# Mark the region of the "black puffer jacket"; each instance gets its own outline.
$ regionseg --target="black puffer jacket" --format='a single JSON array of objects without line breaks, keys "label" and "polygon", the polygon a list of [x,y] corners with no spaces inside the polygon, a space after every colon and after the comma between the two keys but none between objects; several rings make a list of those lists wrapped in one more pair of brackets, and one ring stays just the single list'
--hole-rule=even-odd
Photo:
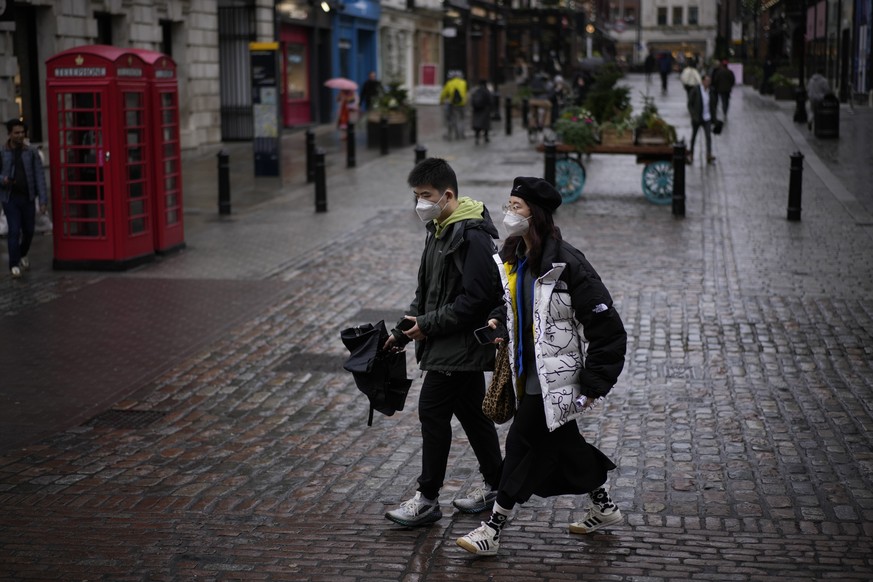
[{"label": "black puffer jacket", "polygon": [[[416,343],[416,357],[423,371],[484,371],[493,369],[495,350],[493,346],[480,346],[473,334],[473,330],[486,325],[488,314],[504,300],[498,269],[492,258],[498,233],[485,207],[481,220],[467,219],[450,225],[440,238],[436,237],[433,222],[427,225],[428,235],[421,259],[416,294],[406,313],[417,317],[417,323],[427,338]],[[410,341],[401,332],[391,330],[401,346]]]}]

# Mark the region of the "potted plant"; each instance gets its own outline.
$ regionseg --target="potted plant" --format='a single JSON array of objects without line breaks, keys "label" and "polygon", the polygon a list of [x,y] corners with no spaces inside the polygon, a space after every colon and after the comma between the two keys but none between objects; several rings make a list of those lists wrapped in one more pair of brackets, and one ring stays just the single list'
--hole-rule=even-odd
[{"label": "potted plant", "polygon": [[584,108],[577,106],[565,108],[555,123],[554,129],[562,143],[579,151],[584,151],[597,143],[598,125],[591,112]]},{"label": "potted plant", "polygon": [[388,139],[390,147],[404,147],[411,144],[411,121],[413,114],[413,109],[408,99],[408,91],[401,87],[400,82],[390,82],[376,101],[373,108],[367,115],[367,147],[374,148],[380,146],[381,118],[387,119],[388,125]]},{"label": "potted plant", "polygon": [[670,144],[676,141],[676,132],[675,127],[668,123],[659,115],[657,107],[654,103],[654,98],[647,95],[643,95],[644,105],[642,112],[634,118],[634,124],[636,129],[635,140],[635,144],[642,145]]},{"label": "potted plant", "polygon": [[624,75],[616,65],[611,64],[602,67],[598,72],[597,76],[586,98],[584,105],[591,113],[598,123],[604,123],[613,119],[628,114],[630,106],[630,88],[622,86],[616,86],[616,82]]},{"label": "potted plant", "polygon": [[619,116],[600,124],[600,144],[610,146],[618,146],[633,145],[634,139],[635,122],[630,113],[629,108],[624,115]]},{"label": "potted plant", "polygon": [[780,73],[775,73],[770,77],[769,82],[773,90],[774,98],[777,100],[794,100],[796,88],[797,86],[794,80]]}]

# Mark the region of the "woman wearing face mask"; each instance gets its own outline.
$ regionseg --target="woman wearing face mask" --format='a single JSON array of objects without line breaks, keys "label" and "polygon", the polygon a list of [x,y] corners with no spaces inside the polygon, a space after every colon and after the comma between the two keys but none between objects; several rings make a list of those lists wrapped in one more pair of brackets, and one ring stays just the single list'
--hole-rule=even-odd
[{"label": "woman wearing face mask", "polygon": [[501,532],[516,504],[525,502],[533,495],[544,497],[566,494],[588,495],[592,504],[580,521],[568,525],[571,533],[585,534],[621,521],[621,514],[604,487],[608,472],[615,468],[614,463],[582,436],[575,420],[613,387],[623,368],[627,336],[609,293],[583,254],[563,239],[552,218],[561,201],[559,193],[547,182],[538,178],[517,177],[505,209],[504,223],[508,236],[499,254],[495,256],[504,286],[504,306],[492,313],[489,326],[507,325],[510,359],[519,406],[507,436],[504,465],[494,507],[489,521],[457,540],[458,545],[477,555],[496,555]]}]

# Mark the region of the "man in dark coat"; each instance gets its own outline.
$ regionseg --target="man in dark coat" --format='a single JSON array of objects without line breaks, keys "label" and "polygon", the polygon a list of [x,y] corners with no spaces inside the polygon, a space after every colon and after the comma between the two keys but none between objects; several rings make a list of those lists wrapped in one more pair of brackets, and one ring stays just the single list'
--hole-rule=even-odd
[{"label": "man in dark coat", "polygon": [[713,164],[716,160],[712,154],[711,139],[711,128],[713,123],[717,121],[717,101],[711,83],[710,75],[704,75],[700,86],[689,91],[688,108],[691,117],[692,127],[692,136],[689,151],[686,160],[689,164],[693,162],[693,156],[695,149],[695,143],[698,130],[703,127],[706,143],[707,164]]},{"label": "man in dark coat", "polygon": [[736,79],[734,73],[728,67],[728,61],[724,60],[720,65],[717,65],[712,74],[712,83],[715,95],[722,105],[723,117],[726,119],[728,111],[731,92],[736,83]]},{"label": "man in dark coat", "polygon": [[475,144],[479,146],[480,134],[484,133],[484,140],[486,144],[490,142],[489,134],[491,123],[491,112],[493,99],[493,95],[488,88],[487,83],[484,79],[479,81],[478,85],[471,97],[472,115],[472,125],[475,135]]},{"label": "man in dark coat", "polygon": [[[444,159],[428,158],[415,166],[407,179],[416,201],[416,212],[425,224],[428,233],[421,259],[415,296],[404,317],[392,331],[384,349],[401,348],[414,339],[416,357],[425,375],[419,395],[419,416],[422,438],[422,467],[415,496],[385,514],[386,518],[405,527],[415,527],[433,523],[442,517],[438,497],[444,482],[449,454],[453,438],[452,417],[458,418],[477,458],[484,483],[453,502],[454,507],[465,513],[479,513],[492,507],[501,476],[502,456],[495,426],[481,411],[485,390],[484,371],[494,370],[495,346],[478,344],[473,331],[487,324],[488,314],[503,301],[503,289],[493,254],[498,233],[484,204],[466,197],[459,197],[456,174]],[[410,320],[411,328],[401,331]]]}]

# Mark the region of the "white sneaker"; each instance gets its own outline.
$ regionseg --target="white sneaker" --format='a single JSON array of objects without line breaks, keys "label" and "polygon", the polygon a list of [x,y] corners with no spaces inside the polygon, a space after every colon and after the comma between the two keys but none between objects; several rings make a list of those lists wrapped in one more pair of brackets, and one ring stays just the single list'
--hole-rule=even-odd
[{"label": "white sneaker", "polygon": [[492,556],[497,554],[499,547],[499,533],[490,526],[481,521],[481,526],[462,537],[457,539],[456,544],[471,553],[483,556]]},{"label": "white sneaker", "polygon": [[454,507],[465,513],[475,514],[492,508],[497,497],[497,491],[490,488],[491,487],[484,484],[474,488],[467,492],[466,497],[455,499],[453,502]]},{"label": "white sneaker", "polygon": [[19,263],[20,268],[25,271],[29,270],[30,266],[29,259],[26,257],[21,257]]},{"label": "white sneaker", "polygon": [[419,490],[413,498],[401,503],[399,508],[390,511],[385,514],[386,518],[394,522],[407,527],[415,527],[429,524],[438,521],[442,516],[438,501],[432,503],[423,498]]},{"label": "white sneaker", "polygon": [[570,524],[569,529],[570,533],[583,534],[587,534],[599,529],[622,521],[622,516],[620,510],[611,502],[608,506],[600,506],[594,505],[590,507],[587,514],[581,521],[575,522]]},{"label": "white sneaker", "polygon": [[11,268],[11,276],[13,279],[20,278],[22,274],[21,270],[19,266],[16,266]]}]

